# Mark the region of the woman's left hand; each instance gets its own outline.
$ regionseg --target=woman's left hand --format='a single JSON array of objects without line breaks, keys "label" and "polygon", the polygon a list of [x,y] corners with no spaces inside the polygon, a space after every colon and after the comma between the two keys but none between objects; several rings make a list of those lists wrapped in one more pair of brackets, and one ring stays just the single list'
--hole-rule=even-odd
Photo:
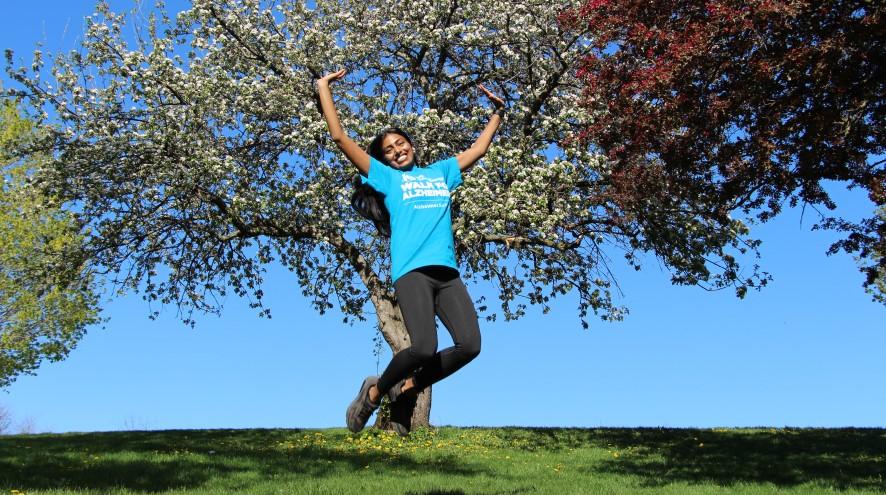
[{"label": "woman's left hand", "polygon": [[485,93],[486,97],[494,104],[496,108],[504,108],[505,104],[504,100],[490,92],[486,87],[479,83],[478,88]]}]

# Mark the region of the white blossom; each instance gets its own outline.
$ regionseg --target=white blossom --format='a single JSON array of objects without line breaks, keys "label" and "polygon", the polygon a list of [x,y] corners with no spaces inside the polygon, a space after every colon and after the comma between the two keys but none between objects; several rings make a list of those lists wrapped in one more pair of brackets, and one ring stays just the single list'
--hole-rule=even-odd
[{"label": "white blossom", "polygon": [[[81,50],[55,60],[53,87],[39,80],[40,55],[36,53],[33,73],[18,82],[32,85],[36,108],[56,107],[57,123],[47,121],[47,133],[62,123],[56,163],[41,173],[57,194],[77,205],[100,264],[108,268],[122,285],[144,291],[149,298],[188,309],[219,311],[218,296],[231,289],[261,307],[262,272],[266,263],[280,263],[295,272],[302,290],[321,313],[334,303],[349,317],[362,318],[367,303],[391,288],[383,282],[389,270],[387,246],[348,206],[353,169],[336,148],[315,105],[312,81],[320,74],[346,67],[350,74],[333,88],[342,123],[351,136],[364,145],[382,128],[397,124],[411,133],[424,163],[466,150],[486,125],[491,108],[476,86],[480,82],[508,101],[506,120],[484,160],[465,175],[464,186],[453,194],[457,250],[466,278],[495,280],[506,319],[524,314],[521,296],[546,308],[549,298],[577,290],[583,320],[590,309],[614,320],[624,314],[610,299],[611,274],[599,243],[627,247],[631,225],[613,227],[610,216],[617,208],[600,197],[607,187],[611,164],[574,138],[595,117],[578,104],[581,96],[574,65],[588,50],[586,35],[558,29],[556,18],[562,3],[464,0],[456,4],[424,0],[361,0],[273,1],[193,0],[191,8],[176,15],[167,33],[157,28],[142,45],[133,46],[122,33],[126,18],[102,6],[89,18]],[[692,223],[686,231],[706,228]]]}]

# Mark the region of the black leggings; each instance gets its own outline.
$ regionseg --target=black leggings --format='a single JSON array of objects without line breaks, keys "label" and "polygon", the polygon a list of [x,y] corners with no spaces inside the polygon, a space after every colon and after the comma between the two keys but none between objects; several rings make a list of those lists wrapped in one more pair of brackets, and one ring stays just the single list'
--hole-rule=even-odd
[{"label": "black leggings", "polygon": [[[395,355],[379,379],[377,386],[380,393],[384,394],[397,383],[421,367],[414,379],[417,391],[447,377],[475,358],[480,353],[480,333],[475,309],[465,287],[456,270],[447,267],[431,266],[413,270],[402,276],[395,283],[395,290],[406,328],[411,340],[411,346]],[[451,334],[454,345],[437,353],[436,314]]]}]

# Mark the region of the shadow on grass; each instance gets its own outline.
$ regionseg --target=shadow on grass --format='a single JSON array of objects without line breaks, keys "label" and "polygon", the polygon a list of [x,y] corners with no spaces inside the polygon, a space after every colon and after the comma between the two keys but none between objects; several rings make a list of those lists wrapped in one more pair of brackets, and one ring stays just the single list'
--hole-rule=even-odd
[{"label": "shadow on grass", "polygon": [[[346,475],[370,465],[387,464],[421,473],[429,472],[458,475],[474,475],[480,472],[466,468],[457,456],[438,457],[431,463],[421,463],[407,457],[393,459],[385,454],[370,452],[362,453],[338,450],[315,445],[294,449],[279,448],[278,444],[299,437],[303,430],[182,430],[176,431],[125,432],[0,437],[0,486],[26,491],[44,489],[88,489],[101,491],[118,488],[147,493],[178,489],[196,488],[211,485],[223,490],[234,489],[227,482],[239,484],[245,480],[239,475],[253,475],[257,481],[277,476],[305,476],[313,479]],[[347,434],[336,436],[343,440]]]},{"label": "shadow on grass", "polygon": [[783,487],[814,483],[839,489],[863,489],[886,490],[886,430],[849,428],[833,429],[715,429],[608,428],[596,429],[545,428],[502,428],[491,430],[509,445],[528,450],[550,450],[592,447],[604,448],[611,452],[611,458],[585,467],[586,474],[636,475],[644,486],[661,486],[674,482],[730,484],[741,483],[768,483]]},{"label": "shadow on grass", "polygon": [[[350,434],[333,430],[316,433],[300,430],[183,430],[179,431],[125,432],[0,437],[0,487],[27,491],[45,489],[90,489],[100,491],[121,488],[144,494],[175,489],[206,488],[229,493],[269,479],[347,479],[369,465],[396,468],[421,474],[502,477],[494,464],[472,463],[457,455],[439,453],[423,461],[408,455],[395,457],[381,452],[338,448]],[[674,483],[709,483],[728,486],[738,483],[765,484],[788,487],[809,483],[841,489],[886,490],[883,474],[886,463],[886,429],[855,429],[713,430],[629,428],[578,429],[572,428],[482,428],[483,434],[499,438],[495,449],[556,452],[567,452],[571,449],[593,451],[594,461],[578,468],[589,476],[611,475],[636,477],[643,486],[656,487]],[[417,492],[413,495],[461,495],[462,491],[442,488],[436,491]],[[328,442],[310,442],[296,446],[302,437],[319,434]],[[599,451],[610,452],[600,461]],[[457,433],[472,431],[458,428]]]},{"label": "shadow on grass", "polygon": [[[416,492],[412,491],[408,491],[403,495],[467,495],[463,490],[431,490],[429,491]],[[507,491],[493,492],[497,495],[516,495],[532,490],[529,488],[524,488],[520,489],[515,489]]]}]

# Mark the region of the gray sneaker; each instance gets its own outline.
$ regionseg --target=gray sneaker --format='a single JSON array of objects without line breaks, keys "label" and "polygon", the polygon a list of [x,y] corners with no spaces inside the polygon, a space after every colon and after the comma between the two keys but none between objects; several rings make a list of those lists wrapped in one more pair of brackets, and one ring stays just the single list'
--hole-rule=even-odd
[{"label": "gray sneaker", "polygon": [[390,416],[389,421],[392,427],[399,435],[404,436],[408,435],[411,429],[411,416],[417,402],[417,395],[413,388],[403,394],[402,389],[405,380],[401,380],[387,392],[390,409]]},{"label": "gray sneaker", "polygon": [[386,395],[390,404],[392,404],[396,402],[401,393],[402,388],[405,383],[406,379],[402,379],[397,383],[388,391]]},{"label": "gray sneaker", "polygon": [[369,399],[369,389],[378,382],[378,376],[369,376],[364,380],[356,397],[350,404],[346,413],[346,421],[348,429],[352,432],[356,433],[362,430],[373,412],[379,407],[379,403],[372,403]]}]

